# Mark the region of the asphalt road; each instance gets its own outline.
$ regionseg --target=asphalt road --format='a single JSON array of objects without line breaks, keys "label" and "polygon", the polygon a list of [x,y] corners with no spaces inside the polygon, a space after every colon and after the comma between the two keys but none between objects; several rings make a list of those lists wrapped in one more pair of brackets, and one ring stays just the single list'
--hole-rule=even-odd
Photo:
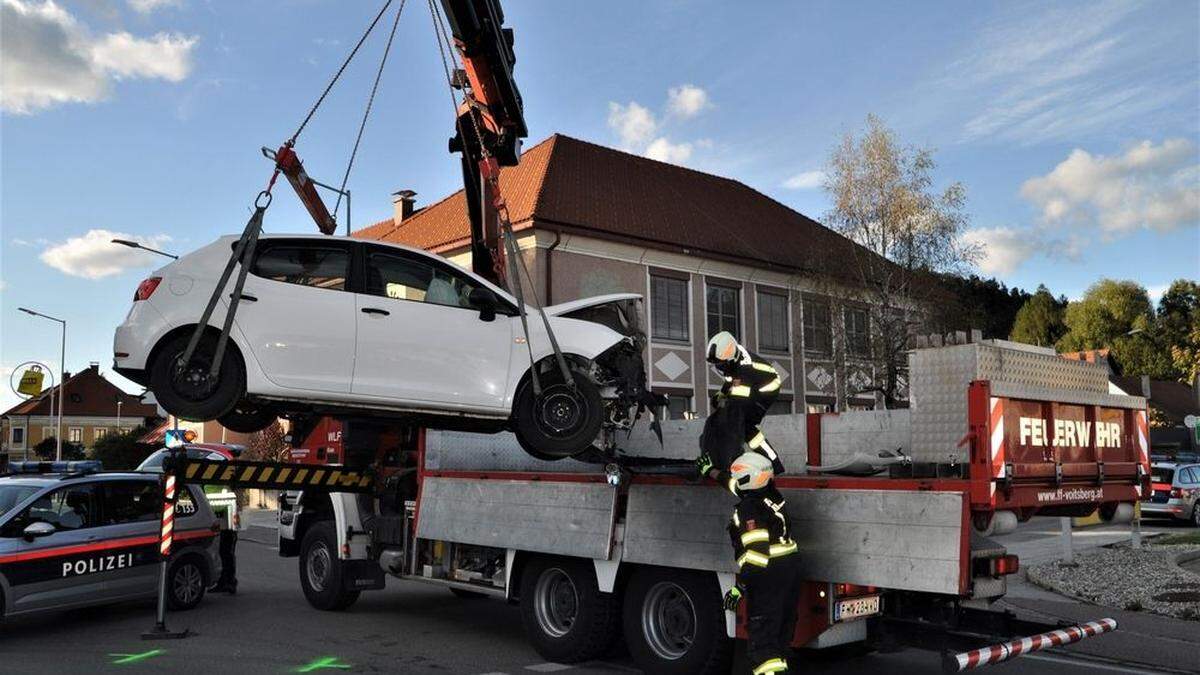
[{"label": "asphalt road", "polygon": [[[495,599],[461,600],[439,587],[390,579],[385,591],[364,594],[355,606],[343,613],[322,613],[308,607],[298,587],[296,559],[281,559],[267,542],[273,541],[272,531],[254,526],[239,543],[239,595],[208,596],[195,611],[167,615],[170,629],[191,628],[196,635],[180,641],[144,642],[138,636],[153,624],[153,605],[142,603],[45,616],[0,627],[0,673],[174,672],[183,673],[387,672],[487,675],[561,672],[573,674],[636,672],[627,656],[616,654],[606,661],[573,666],[547,663],[525,642],[517,609]],[[1112,658],[1200,668],[1200,624],[1119,614],[1118,619],[1135,629],[1115,641],[1119,633],[1083,643],[1062,655],[1039,654],[997,667],[1001,673],[1054,673],[1061,675],[1103,672],[1131,673],[1156,672],[1104,662],[1079,662],[1072,657],[1090,642],[1097,643],[1086,652]],[[892,654],[801,656],[799,672],[871,673],[936,673],[940,663],[937,654],[910,650]],[[1017,593],[1010,606],[1025,611],[1081,619],[1113,614],[1059,598]]]}]

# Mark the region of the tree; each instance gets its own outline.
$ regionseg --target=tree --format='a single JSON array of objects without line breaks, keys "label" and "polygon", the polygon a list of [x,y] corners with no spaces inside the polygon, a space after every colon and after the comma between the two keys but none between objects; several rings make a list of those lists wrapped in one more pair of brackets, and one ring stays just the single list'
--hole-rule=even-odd
[{"label": "tree", "polygon": [[1158,344],[1155,315],[1146,290],[1136,282],[1102,279],[1091,286],[1081,300],[1069,303],[1063,318],[1068,331],[1058,342],[1059,351],[1075,351],[1108,348],[1125,375],[1148,375],[1157,379],[1170,379],[1174,369],[1169,350]]},{"label": "tree", "polygon": [[289,447],[285,440],[285,433],[279,422],[275,421],[265,429],[251,435],[245,455],[245,459],[265,461],[290,461]]},{"label": "tree", "polygon": [[1173,282],[1160,299],[1157,311],[1158,339],[1169,350],[1175,371],[1173,375],[1181,381],[1190,384],[1200,375],[1200,286],[1197,282],[1181,279]]},{"label": "tree", "polygon": [[[51,461],[55,460],[57,452],[57,444],[56,437],[51,436],[45,438],[33,447],[34,452],[41,460]],[[62,460],[67,461],[83,460],[85,456],[84,450],[81,444],[69,442],[62,443]]]},{"label": "tree", "polygon": [[1032,296],[1029,292],[1017,287],[1010,288],[995,278],[984,279],[974,274],[963,276],[943,273],[940,277],[941,284],[946,290],[945,301],[936,301],[930,314],[930,331],[944,333],[957,330],[980,329],[985,338],[1006,338],[1011,334],[1016,314]]},{"label": "tree", "polygon": [[940,291],[935,274],[962,272],[978,255],[978,249],[963,245],[961,235],[967,223],[964,186],[956,182],[935,194],[932,175],[935,165],[931,150],[904,146],[879,118],[871,114],[861,135],[849,131],[832,151],[827,165],[825,189],[835,205],[825,218],[828,226],[862,246],[847,263],[855,279],[855,288],[832,290],[831,294],[868,308],[875,383],[859,391],[879,391],[888,407],[894,407],[906,363],[909,334],[928,305],[927,301]]},{"label": "tree", "polygon": [[148,456],[155,450],[154,445],[139,443],[138,439],[145,435],[146,427],[140,426],[127,432],[109,434],[96,441],[92,451],[93,458],[101,461],[106,470],[133,470]]},{"label": "tree", "polygon": [[1027,300],[1016,314],[1009,339],[1019,342],[1041,346],[1053,346],[1066,332],[1064,317],[1067,301],[1055,299],[1044,285],[1039,285],[1036,293]]}]

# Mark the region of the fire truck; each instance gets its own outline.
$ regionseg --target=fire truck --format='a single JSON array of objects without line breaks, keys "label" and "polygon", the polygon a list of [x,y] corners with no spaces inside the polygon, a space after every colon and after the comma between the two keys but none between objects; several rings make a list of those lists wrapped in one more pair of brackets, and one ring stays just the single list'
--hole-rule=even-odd
[{"label": "fire truck", "polygon": [[[314,608],[331,611],[348,609],[363,592],[383,588],[387,577],[444,586],[460,597],[493,596],[519,605],[529,639],[540,654],[558,663],[596,658],[623,636],[638,667],[654,673],[728,673],[733,639],[744,635],[743,618],[722,610],[721,597],[735,582],[735,565],[725,532],[734,497],[685,467],[696,451],[702,419],[665,422],[662,441],[649,431],[629,435],[609,462],[532,459],[511,436],[429,430],[371,418],[321,420],[312,432],[340,441],[340,464],[188,463],[177,470],[184,481],[229,477],[237,485],[296,488],[280,505],[280,555],[297,557],[301,590]],[[1023,345],[989,341],[914,351],[910,357],[910,409],[768,416],[762,427],[790,470],[776,481],[787,499],[806,582],[793,646],[819,649],[854,643],[968,650],[945,657],[952,672],[1116,628],[1111,620],[1080,626],[1044,625],[983,608],[1005,594],[1007,577],[1019,570],[1019,561],[993,538],[1035,515],[1087,515],[1098,511],[1107,521],[1129,521],[1135,503],[1149,488],[1146,401],[1110,391],[1103,368]]]}]

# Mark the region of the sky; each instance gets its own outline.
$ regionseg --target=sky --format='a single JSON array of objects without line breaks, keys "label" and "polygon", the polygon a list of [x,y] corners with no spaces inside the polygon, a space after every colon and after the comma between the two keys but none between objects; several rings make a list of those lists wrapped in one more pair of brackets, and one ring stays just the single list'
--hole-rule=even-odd
[{"label": "sky", "polygon": [[[1186,1],[1046,3],[617,1],[600,3],[505,0],[506,22],[516,31],[516,76],[524,98],[531,145],[556,132],[737,179],[818,220],[830,209],[821,171],[840,135],[862,129],[868,113],[878,115],[905,143],[934,150],[936,187],[960,181],[967,187],[968,239],[986,247],[978,272],[1030,290],[1040,284],[1075,299],[1101,276],[1136,280],[1157,296],[1174,278],[1200,279],[1200,3]],[[118,235],[181,254],[241,228],[272,167],[258,150],[288,139],[383,0],[78,0],[0,0],[0,376],[29,359],[58,367],[58,325],[17,312],[22,305],[68,320],[67,370],[110,365],[112,332],[128,310],[135,288],[163,259],[108,243]],[[350,182],[355,227],[391,216],[390,192],[412,188],[425,205],[460,187],[459,163],[445,151],[453,116],[425,0],[407,2]],[[390,24],[384,20],[301,136],[296,146],[310,174],[325,183],[341,181]],[[284,189],[267,213],[265,227],[272,232],[314,232],[293,194]],[[17,400],[0,382],[0,407]]]}]

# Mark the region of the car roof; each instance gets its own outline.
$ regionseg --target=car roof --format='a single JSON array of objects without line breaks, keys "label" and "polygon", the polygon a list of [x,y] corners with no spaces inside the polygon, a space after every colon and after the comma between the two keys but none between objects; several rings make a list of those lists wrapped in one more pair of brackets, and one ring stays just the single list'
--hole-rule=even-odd
[{"label": "car roof", "polygon": [[158,475],[153,473],[132,471],[118,471],[103,472],[16,474],[0,476],[0,484],[7,485],[23,485],[43,487],[53,485],[69,484],[75,482],[84,482],[90,480],[131,480],[158,480]]}]

